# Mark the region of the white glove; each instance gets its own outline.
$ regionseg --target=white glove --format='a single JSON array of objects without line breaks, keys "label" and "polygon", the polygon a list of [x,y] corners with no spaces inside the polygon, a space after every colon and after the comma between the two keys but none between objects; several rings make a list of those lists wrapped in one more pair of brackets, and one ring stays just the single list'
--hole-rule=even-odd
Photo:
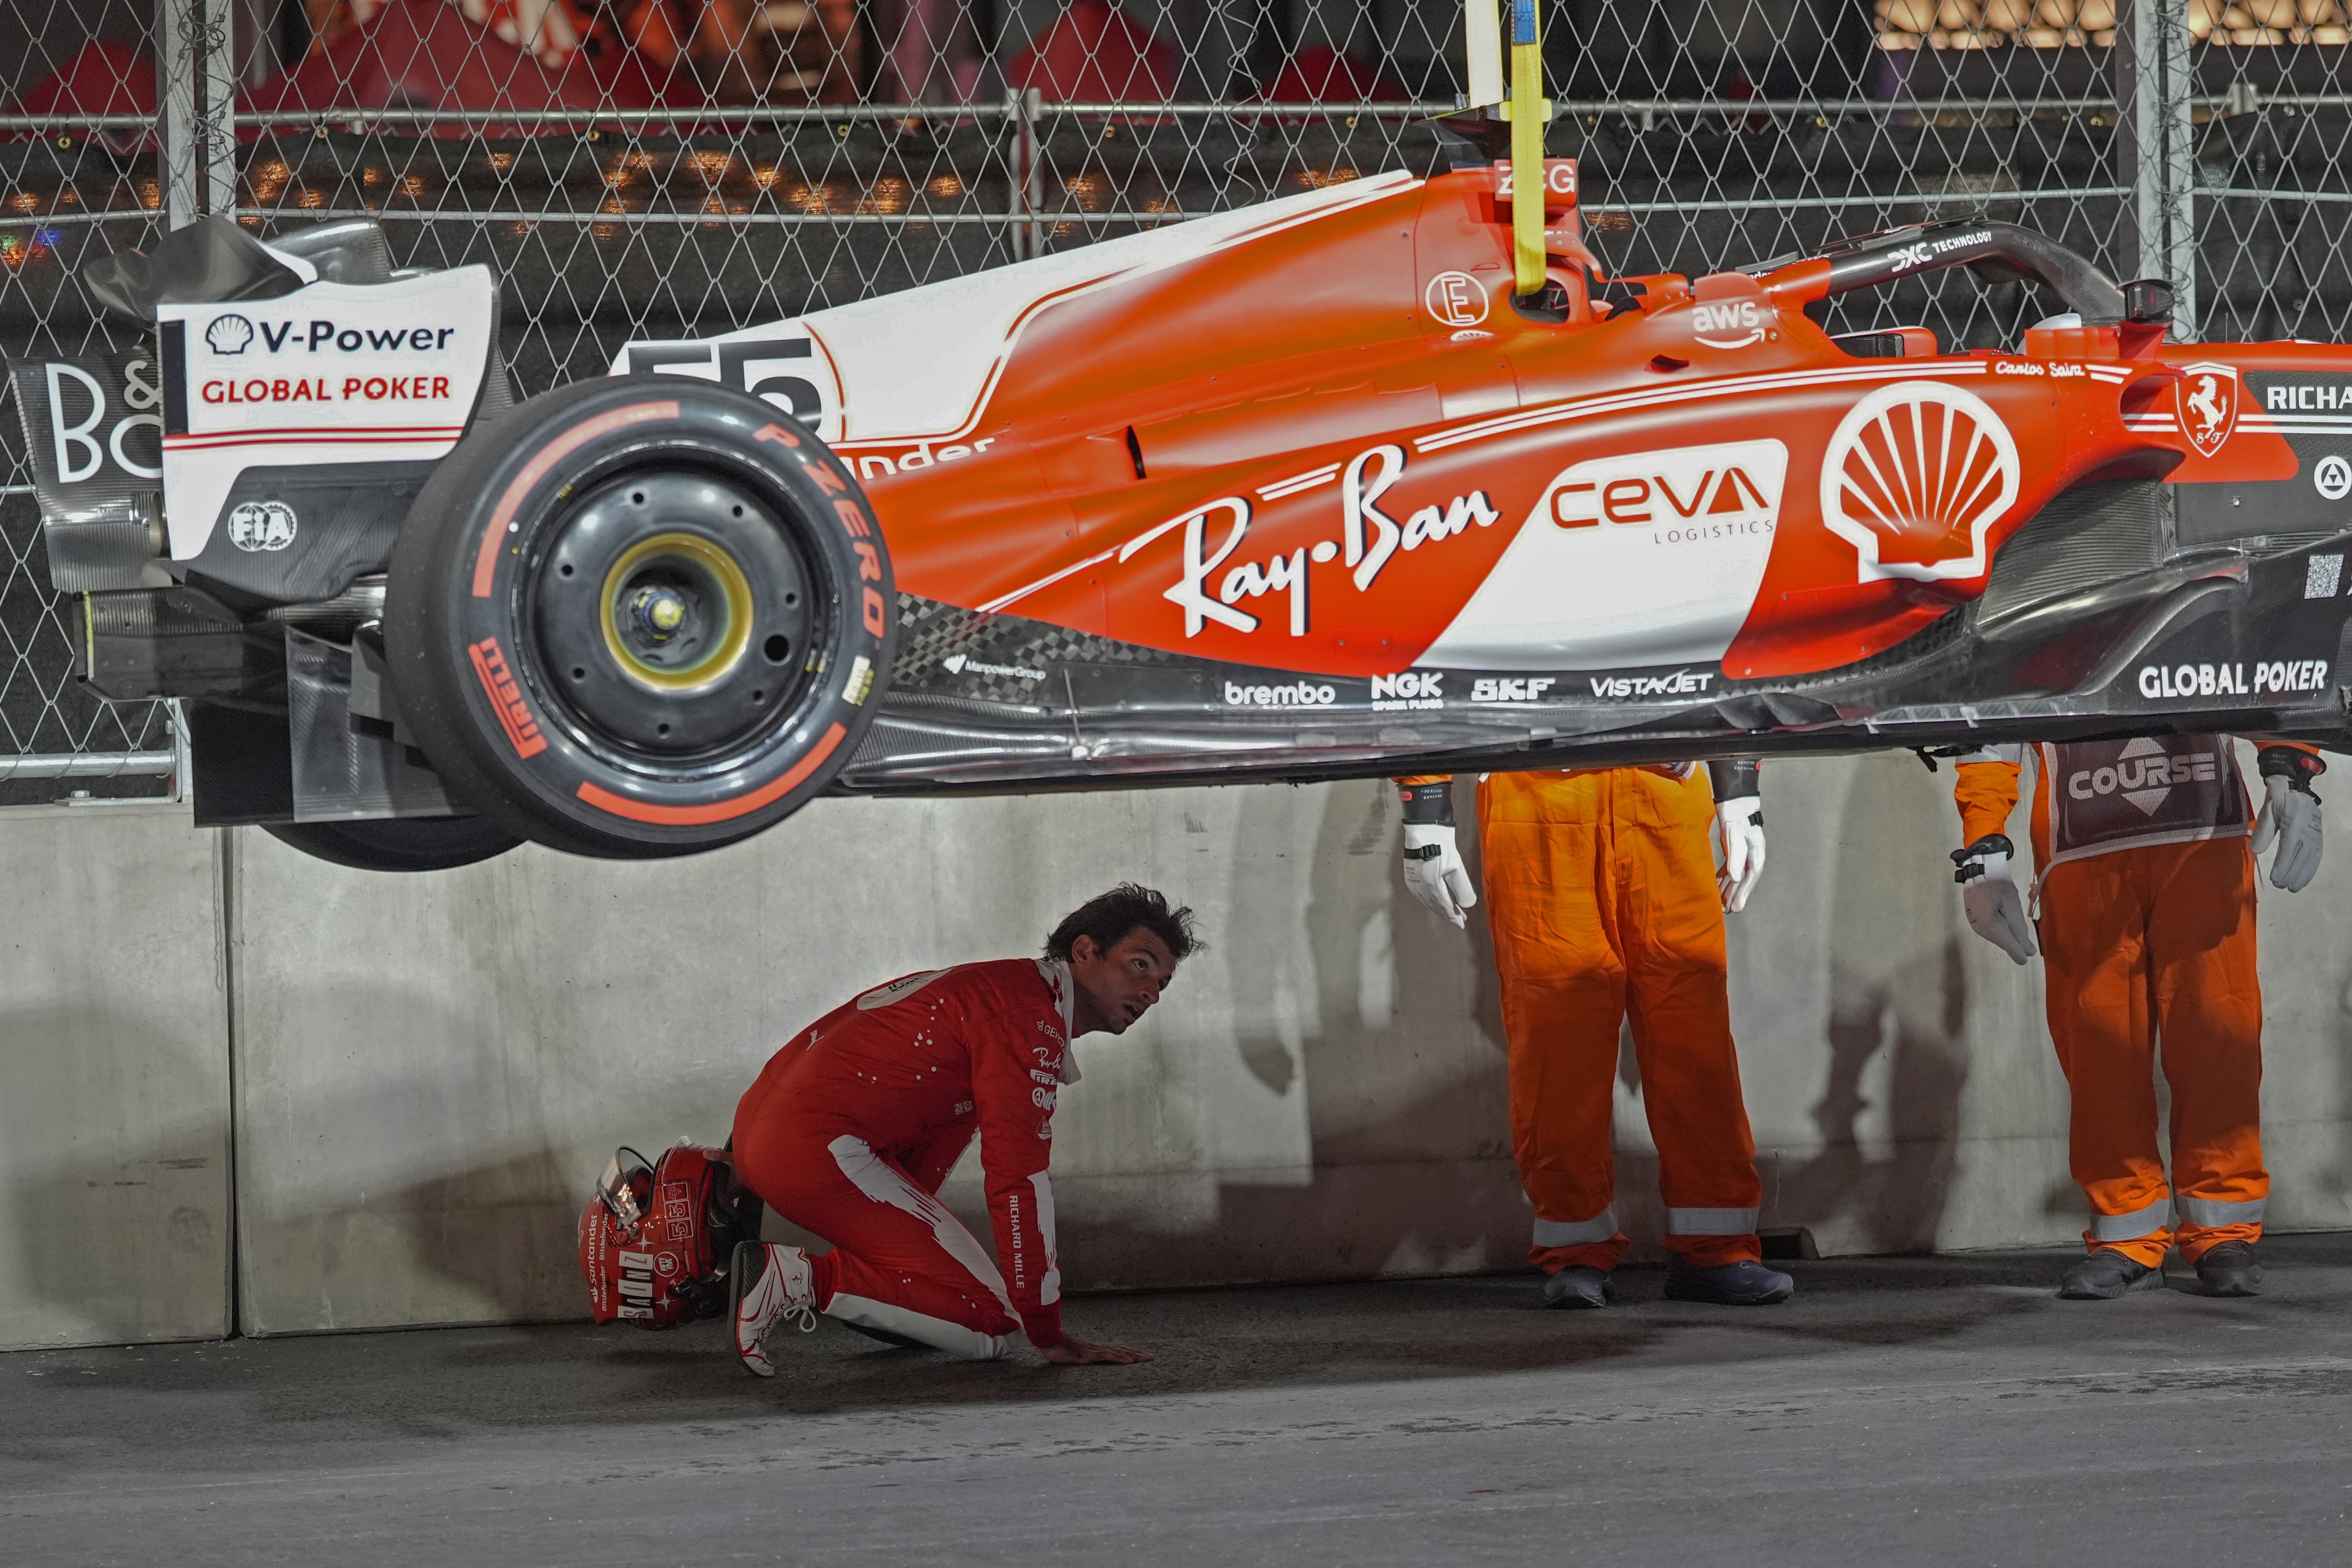
[{"label": "white glove", "polygon": [[1718,802],[1716,810],[1724,859],[1718,873],[1718,885],[1724,910],[1729,914],[1742,911],[1759,878],[1766,860],[1766,839],[1761,822],[1760,796],[1751,795]]},{"label": "white glove", "polygon": [[2011,846],[2004,835],[1989,835],[1951,856],[1958,868],[1955,878],[1963,889],[1964,909],[1969,924],[1977,934],[2004,951],[2020,966],[2036,953],[2032,926],[2011,869]]},{"label": "white glove", "polygon": [[1466,927],[1466,910],[1478,903],[1476,893],[1456,845],[1456,831],[1452,825],[1406,825],[1404,828],[1403,868],[1407,886],[1422,903],[1459,928]]},{"label": "white glove", "polygon": [[2320,801],[2303,776],[2264,773],[2265,799],[2256,821],[2250,847],[2258,857],[2276,837],[2279,847],[2271,865],[2270,880],[2273,886],[2289,892],[2300,892],[2311,882],[2320,865],[2323,849],[2323,819]]}]

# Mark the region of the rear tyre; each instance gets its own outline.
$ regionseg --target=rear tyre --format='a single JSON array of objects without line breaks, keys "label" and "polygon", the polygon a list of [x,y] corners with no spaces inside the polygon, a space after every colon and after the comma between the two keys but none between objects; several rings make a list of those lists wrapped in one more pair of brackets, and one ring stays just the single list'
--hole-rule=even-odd
[{"label": "rear tyre", "polygon": [[895,635],[895,594],[887,548],[869,505],[848,468],[804,428],[756,397],[692,378],[652,374],[588,382],[529,399],[459,444],[420,494],[394,548],[386,598],[385,641],[402,715],[454,794],[518,835],[573,853],[638,859],[694,853],[741,839],[782,819],[821,791],[856,752],[887,679]]},{"label": "rear tyre", "polygon": [[518,846],[521,840],[494,822],[479,816],[395,818],[263,825],[268,835],[308,855],[344,867],[373,871],[412,872],[449,869],[490,859]]}]

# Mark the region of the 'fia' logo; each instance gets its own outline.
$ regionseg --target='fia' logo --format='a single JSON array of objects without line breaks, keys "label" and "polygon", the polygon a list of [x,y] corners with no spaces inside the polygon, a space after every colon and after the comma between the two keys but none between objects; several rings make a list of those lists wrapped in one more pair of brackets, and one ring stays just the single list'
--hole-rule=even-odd
[{"label": "'fia' logo", "polygon": [[1988,530],[2017,501],[2022,469],[2015,440],[1995,411],[1974,393],[1947,383],[1916,379],[1883,387],[1860,399],[1839,424],[1823,456],[1820,503],[1825,526],[1857,548],[1861,583],[1894,578],[1933,580],[1980,577],[1988,568]]},{"label": "'fia' logo", "polygon": [[227,519],[230,542],[239,550],[248,552],[278,552],[288,548],[295,541],[298,519],[293,510],[280,501],[243,502],[231,510]]},{"label": "'fia' logo", "polygon": [[2204,458],[2214,458],[2233,433],[2240,405],[2240,383],[2235,366],[2208,362],[2182,366],[2182,378],[2174,384],[2175,403],[2181,429],[2191,444]]}]

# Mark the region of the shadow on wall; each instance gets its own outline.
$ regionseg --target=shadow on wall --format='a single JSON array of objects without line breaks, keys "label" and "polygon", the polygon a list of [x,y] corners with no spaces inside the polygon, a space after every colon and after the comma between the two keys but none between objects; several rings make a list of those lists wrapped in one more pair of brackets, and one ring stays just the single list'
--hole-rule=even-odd
[{"label": "shadow on wall", "polygon": [[[1109,1178],[1131,1201],[1088,1203],[1086,1176],[1061,1180],[1061,1264],[1073,1289],[1455,1274],[1524,1267],[1528,1212],[1509,1155],[1504,1051],[1484,920],[1462,933],[1423,909],[1403,885],[1395,793],[1384,781],[1327,785],[1312,846],[1298,842],[1296,804],[1277,792],[1253,792],[1240,814],[1231,856],[1234,910],[1255,910],[1305,894],[1295,938],[1219,943],[1237,1024],[1230,1044],[1254,1090],[1286,1101],[1301,1135],[1288,1158],[1254,1172],[1212,1154],[1207,1171]],[[1200,1200],[1151,1205],[1147,1187],[1212,1183]],[[1155,1207],[1183,1221],[1164,1226],[1087,1215]],[[950,1198],[969,1225],[985,1225],[973,1186],[960,1181]]]},{"label": "shadow on wall", "polygon": [[0,1018],[0,1160],[17,1222],[5,1227],[17,1254],[0,1278],[0,1345],[133,1342],[218,1335],[227,1326],[228,1237],[225,1129],[218,1118],[192,1109],[212,1098],[163,1082],[134,1083],[86,1070],[89,1063],[173,1060],[161,1048],[142,1058],[137,1025],[107,1013],[78,1009],[12,1009]]},{"label": "shadow on wall", "polygon": [[[1822,1140],[1818,1152],[1801,1162],[1781,1161],[1767,1203],[1773,1222],[1820,1227],[1843,1219],[1868,1253],[1933,1251],[1953,1185],[1962,1098],[1969,1076],[1968,989],[1961,943],[1969,940],[1945,849],[1956,834],[1948,771],[1929,774],[1906,755],[1862,758],[1852,772],[1850,793],[1829,841],[1835,858],[1825,931],[1829,965],[1826,1080],[1811,1116]],[[1883,1102],[1872,1104],[1865,1081],[1884,1083]]]},{"label": "shadow on wall", "polygon": [[[331,997],[292,992],[283,1004],[310,1059],[276,1063],[276,1082],[246,1081],[240,1142],[243,1330],[263,1333],[457,1321],[564,1320],[583,1315],[585,1299],[576,1277],[574,1222],[587,1183],[568,1178],[547,1124],[545,1092],[530,1056],[489,1051],[458,1027],[447,1007],[415,992],[340,986]],[[268,1120],[249,1113],[256,1095],[277,1101]]]}]

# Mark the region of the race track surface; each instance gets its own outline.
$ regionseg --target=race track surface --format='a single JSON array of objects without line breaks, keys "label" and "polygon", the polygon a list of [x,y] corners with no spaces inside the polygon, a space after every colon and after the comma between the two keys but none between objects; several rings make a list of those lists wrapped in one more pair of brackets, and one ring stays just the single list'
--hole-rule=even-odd
[{"label": "race track surface", "polygon": [[832,1324],[776,1342],[783,1376],[761,1384],[736,1368],[717,1324],[664,1336],[574,1326],[420,1331],[1,1355],[0,1560],[25,1564],[1428,1564],[1458,1563],[2076,1564],[2105,1560],[2340,1563],[2352,1547],[2352,1234],[2269,1241],[2271,1292],[2258,1300],[2209,1301],[2175,1288],[2108,1303],[2061,1303],[2051,1293],[2066,1256],[2046,1253],[1801,1263],[1795,1303],[1744,1311],[1663,1302],[1658,1270],[1626,1270],[1624,1301],[1604,1313],[1538,1312],[1531,1277],[1079,1299],[1069,1310],[1079,1332],[1153,1348],[1162,1359],[1139,1369],[964,1363],[876,1344]]}]

